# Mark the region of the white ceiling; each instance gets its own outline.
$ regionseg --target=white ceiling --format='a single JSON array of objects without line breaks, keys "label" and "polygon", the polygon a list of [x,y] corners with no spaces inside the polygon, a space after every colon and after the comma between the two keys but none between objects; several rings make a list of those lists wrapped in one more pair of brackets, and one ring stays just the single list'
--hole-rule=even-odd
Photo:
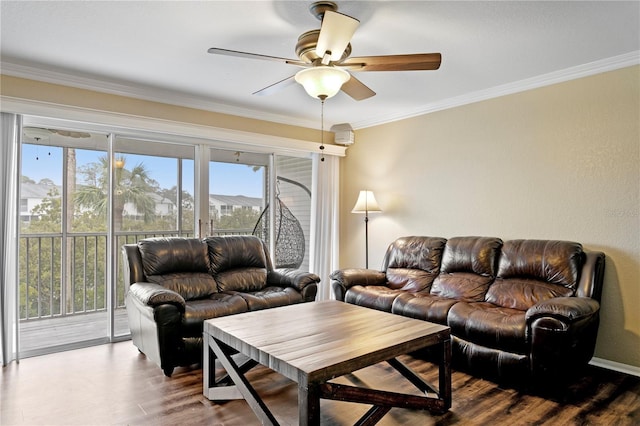
[{"label": "white ceiling", "polygon": [[[297,67],[280,63],[207,54],[207,48],[216,47],[297,59],[294,50],[298,35],[321,24],[307,11],[312,1],[60,1],[39,2],[2,0],[0,4],[1,22],[1,73],[141,98],[291,124],[320,128],[320,101],[310,98],[298,84],[268,96],[256,96],[251,93],[296,73]],[[361,20],[352,42],[352,56],[442,52],[442,65],[438,71],[362,72],[356,76],[378,94],[359,103],[342,92],[325,102],[325,128],[341,122],[360,128],[448,107],[640,63],[640,1],[617,2],[547,1],[337,1],[341,12]]]}]

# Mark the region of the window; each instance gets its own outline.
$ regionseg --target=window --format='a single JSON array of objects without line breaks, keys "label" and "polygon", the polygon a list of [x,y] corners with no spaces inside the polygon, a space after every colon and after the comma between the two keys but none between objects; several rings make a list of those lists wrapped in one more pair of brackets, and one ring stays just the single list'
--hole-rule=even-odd
[{"label": "window", "polygon": [[[120,250],[123,244],[154,236],[196,236],[238,234],[254,234],[271,244],[274,263],[279,266],[288,261],[281,247],[289,246],[302,255],[300,267],[308,267],[311,167],[311,159],[211,148],[200,140],[181,141],[173,136],[138,137],[111,134],[101,126],[74,124],[74,129],[58,127],[59,121],[25,116],[25,128],[37,129],[23,134],[22,153],[20,255],[20,356],[29,356],[119,338],[126,338],[129,332],[124,305],[123,273]],[[294,217],[296,233],[283,232],[284,228],[273,225],[283,211]],[[268,206],[273,198],[279,206],[274,211]],[[297,236],[295,245],[287,242],[293,235]],[[196,167],[208,162],[210,167]]]}]

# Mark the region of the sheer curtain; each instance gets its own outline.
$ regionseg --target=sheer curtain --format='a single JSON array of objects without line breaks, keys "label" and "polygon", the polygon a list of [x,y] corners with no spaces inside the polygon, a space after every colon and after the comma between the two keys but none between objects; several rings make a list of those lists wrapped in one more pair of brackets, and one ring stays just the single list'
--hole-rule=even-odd
[{"label": "sheer curtain", "polygon": [[310,271],[316,273],[321,279],[316,300],[325,300],[333,298],[331,293],[329,276],[332,271],[337,269],[339,253],[338,249],[339,231],[339,165],[340,159],[336,156],[326,155],[324,161],[319,161],[319,155],[315,155],[313,166],[313,184],[312,211],[316,213],[312,215],[311,225],[310,258]]},{"label": "sheer curtain", "polygon": [[18,270],[17,266],[18,258],[18,219],[17,215],[18,191],[18,174],[19,140],[21,124],[21,116],[5,113],[0,113],[1,124],[0,129],[0,347],[1,345],[0,360],[3,366],[17,358],[17,288]]}]

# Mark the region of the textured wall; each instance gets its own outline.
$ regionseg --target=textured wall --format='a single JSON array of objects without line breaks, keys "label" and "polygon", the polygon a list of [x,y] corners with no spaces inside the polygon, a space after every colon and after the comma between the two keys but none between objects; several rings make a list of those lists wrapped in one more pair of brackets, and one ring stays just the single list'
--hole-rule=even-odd
[{"label": "textured wall", "polygon": [[355,143],[342,161],[341,266],[364,266],[364,228],[362,216],[349,213],[360,189],[372,189],[384,213],[372,216],[369,225],[369,265],[378,268],[387,244],[401,235],[429,235],[446,237],[468,235],[498,236],[504,239],[519,238],[563,239],[581,242],[586,248],[605,251],[607,261],[600,330],[596,351],[596,357],[640,368],[640,187],[640,67],[635,66],[551,86],[357,131]]}]

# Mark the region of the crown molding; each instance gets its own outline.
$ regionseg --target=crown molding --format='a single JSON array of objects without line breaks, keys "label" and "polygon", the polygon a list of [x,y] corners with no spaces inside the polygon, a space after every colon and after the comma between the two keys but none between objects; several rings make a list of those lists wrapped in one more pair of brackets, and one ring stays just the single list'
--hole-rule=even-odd
[{"label": "crown molding", "polygon": [[[317,126],[316,120],[295,119],[289,116],[268,113],[215,102],[194,95],[190,95],[155,87],[103,80],[96,77],[74,75],[70,72],[58,69],[44,69],[18,63],[2,61],[2,74],[45,82],[145,100],[233,115],[284,124],[313,128]],[[386,114],[350,124],[357,130],[401,120],[521,92],[640,64],[640,51],[633,51],[628,53],[506,84],[473,92],[452,98],[444,99],[423,105],[412,111],[395,114]]]},{"label": "crown molding", "polygon": [[195,95],[178,92],[156,87],[104,79],[96,76],[79,75],[69,71],[57,68],[51,68],[45,69],[35,66],[3,60],[1,72],[5,75],[88,90],[131,98],[220,113],[290,125],[313,128],[317,125],[317,120],[297,119],[287,115],[269,113],[220,103]]},{"label": "crown molding", "polygon": [[634,51],[628,53],[581,65],[502,85],[427,104],[411,112],[394,115],[387,115],[355,123],[351,123],[354,129],[360,129],[388,123],[474,103],[547,86],[632,66],[640,64],[640,51]]}]

